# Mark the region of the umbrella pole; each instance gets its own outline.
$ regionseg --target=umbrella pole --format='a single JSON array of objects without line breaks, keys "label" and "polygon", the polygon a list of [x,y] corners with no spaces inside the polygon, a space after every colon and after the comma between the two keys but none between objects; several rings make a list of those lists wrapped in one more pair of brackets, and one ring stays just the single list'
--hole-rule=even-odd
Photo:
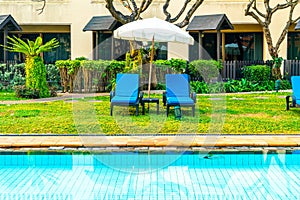
[{"label": "umbrella pole", "polygon": [[153,35],[152,42],[152,47],[150,57],[150,66],[149,73],[148,88],[148,98],[150,98],[150,90],[151,86],[152,74],[152,65],[153,61],[154,49],[154,37]]}]

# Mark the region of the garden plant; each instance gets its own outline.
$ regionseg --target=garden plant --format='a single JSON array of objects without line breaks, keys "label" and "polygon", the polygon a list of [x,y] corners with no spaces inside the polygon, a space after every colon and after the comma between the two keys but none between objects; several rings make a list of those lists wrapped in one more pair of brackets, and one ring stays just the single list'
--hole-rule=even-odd
[{"label": "garden plant", "polygon": [[50,92],[47,84],[46,77],[46,70],[43,59],[40,54],[44,52],[50,51],[59,46],[59,42],[54,38],[48,42],[44,44],[41,37],[37,37],[35,41],[26,40],[28,41],[26,42],[21,39],[15,36],[11,37],[8,36],[9,41],[8,42],[8,46],[3,46],[8,50],[12,52],[17,52],[22,53],[26,56],[25,63],[26,81],[24,90],[31,92],[38,94],[34,97],[50,97]]}]

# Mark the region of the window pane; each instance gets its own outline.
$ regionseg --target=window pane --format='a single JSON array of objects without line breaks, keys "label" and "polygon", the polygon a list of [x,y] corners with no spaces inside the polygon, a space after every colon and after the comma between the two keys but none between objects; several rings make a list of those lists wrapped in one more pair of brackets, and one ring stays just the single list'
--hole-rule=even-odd
[{"label": "window pane", "polygon": [[112,42],[112,33],[99,33],[99,41],[98,45],[99,59],[106,60],[111,60]]},{"label": "window pane", "polygon": [[263,47],[262,41],[263,41],[262,37],[262,33],[226,33],[225,36],[225,60],[262,60],[263,56],[262,53]]},{"label": "window pane", "polygon": [[194,43],[193,45],[189,45],[189,61],[197,60],[199,57],[199,40],[198,33],[191,32],[189,33],[194,39]]},{"label": "window pane", "polygon": [[205,33],[202,35],[203,41],[203,47],[205,51],[202,53],[205,59],[213,59],[217,60],[217,34],[215,33]]},{"label": "window pane", "polygon": [[43,42],[45,43],[49,41],[54,38],[56,38],[59,42],[59,47],[54,49],[53,51],[47,52],[44,53],[44,59],[45,63],[49,64],[50,63],[54,64],[56,60],[63,60],[70,59],[71,55],[70,36],[70,34],[68,33],[44,33],[43,36]]},{"label": "window pane", "polygon": [[167,50],[168,46],[166,45],[169,45],[165,42],[160,42],[158,47],[156,51],[156,56],[157,54],[156,59],[159,60],[167,60],[168,48]]},{"label": "window pane", "polygon": [[[3,62],[4,60],[4,50],[2,46],[0,46],[0,62]],[[0,31],[0,44],[2,44],[3,46],[4,42],[4,32],[2,31]]]},{"label": "window pane", "polygon": [[288,44],[287,59],[292,60],[299,60],[300,58],[300,32],[289,32],[288,35]]},{"label": "window pane", "polygon": [[[217,34],[215,33],[201,33],[202,44],[201,53],[201,59],[208,59],[206,60],[213,59],[217,60]],[[189,60],[191,61],[199,59],[200,55],[199,50],[199,33],[189,33],[194,39],[194,45],[190,45],[189,48]]]}]

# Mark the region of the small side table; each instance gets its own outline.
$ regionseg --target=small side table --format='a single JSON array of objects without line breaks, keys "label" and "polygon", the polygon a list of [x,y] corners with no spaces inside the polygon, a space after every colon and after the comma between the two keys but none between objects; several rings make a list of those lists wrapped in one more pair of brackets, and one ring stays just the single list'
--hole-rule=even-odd
[{"label": "small side table", "polygon": [[142,113],[144,116],[145,112],[145,103],[156,103],[157,109],[157,114],[159,114],[159,99],[157,98],[143,98],[141,101],[142,109]]}]

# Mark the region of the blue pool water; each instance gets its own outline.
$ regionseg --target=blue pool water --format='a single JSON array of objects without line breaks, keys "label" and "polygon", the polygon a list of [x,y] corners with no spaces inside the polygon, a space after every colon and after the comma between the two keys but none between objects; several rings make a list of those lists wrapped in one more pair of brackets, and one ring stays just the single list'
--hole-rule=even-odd
[{"label": "blue pool water", "polygon": [[227,153],[215,153],[211,154],[191,153],[180,154],[170,153],[159,154],[131,153],[90,154],[68,153],[59,154],[55,153],[12,153],[8,152],[0,154],[0,199],[48,199],[81,200],[86,199],[90,200],[99,199],[135,199],[159,200],[182,199],[260,199],[300,199],[300,156],[297,152],[280,154],[276,153],[265,154],[259,153],[241,153],[237,154]]}]

